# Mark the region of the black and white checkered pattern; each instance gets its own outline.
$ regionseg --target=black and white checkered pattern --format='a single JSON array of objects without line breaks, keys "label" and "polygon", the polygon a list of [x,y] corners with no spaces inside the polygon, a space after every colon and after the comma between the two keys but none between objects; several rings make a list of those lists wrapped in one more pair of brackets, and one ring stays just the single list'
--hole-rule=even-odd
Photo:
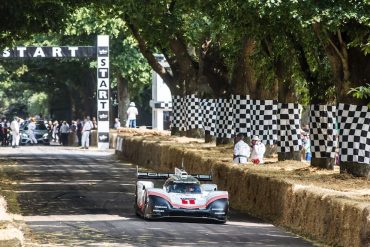
[{"label": "black and white checkered pattern", "polygon": [[203,128],[202,119],[202,113],[200,105],[200,99],[198,98],[194,95],[187,95],[185,98],[185,102],[186,118],[185,122],[186,128],[187,130],[192,129]]},{"label": "black and white checkered pattern", "polygon": [[335,158],[337,144],[336,117],[336,106],[324,105],[310,105],[310,132],[311,152],[313,157],[320,158]]},{"label": "black and white checkered pattern", "polygon": [[216,136],[222,138],[232,138],[234,135],[233,114],[233,100],[231,99],[218,99],[217,102],[217,110],[218,110],[216,126]]},{"label": "black and white checkered pattern", "polygon": [[234,95],[232,96],[233,102],[233,109],[234,129],[236,134],[241,133],[242,133],[247,136],[251,136],[251,126],[250,105],[250,99],[249,95]]},{"label": "black and white checkered pattern", "polygon": [[156,109],[171,110],[172,110],[172,102],[155,102],[154,104],[154,108]]},{"label": "black and white checkered pattern", "polygon": [[340,161],[345,162],[354,162],[361,163],[370,164],[370,109],[365,106],[360,106],[348,104],[344,104],[340,103],[337,107],[337,117],[339,125],[339,149]]},{"label": "black and white checkered pattern", "polygon": [[278,126],[278,131],[277,152],[281,153],[285,153],[295,151],[299,151],[302,145],[302,141],[300,137],[300,114],[301,110],[299,104],[293,103],[278,103],[278,116],[277,120]]},{"label": "black and white checkered pattern", "polygon": [[209,131],[210,136],[216,136],[216,132],[217,112],[217,100],[215,99],[202,99],[201,102],[201,109],[202,113],[203,127],[205,131]]},{"label": "black and white checkered pattern", "polygon": [[185,99],[181,96],[177,95],[173,95],[175,96],[172,96],[172,110],[171,123],[171,127],[176,128],[177,128],[181,131],[182,131],[186,130],[185,119],[186,114],[184,114],[184,103]]},{"label": "black and white checkered pattern", "polygon": [[277,101],[271,100],[251,100],[250,110],[251,122],[251,136],[257,136],[261,139],[264,144],[268,144],[270,145],[274,144],[277,140],[277,116],[278,106]]}]

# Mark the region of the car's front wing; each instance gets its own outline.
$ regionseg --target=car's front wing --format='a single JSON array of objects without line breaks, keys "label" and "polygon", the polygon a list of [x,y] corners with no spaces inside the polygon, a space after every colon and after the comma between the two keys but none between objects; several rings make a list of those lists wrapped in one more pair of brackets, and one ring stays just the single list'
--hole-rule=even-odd
[{"label": "car's front wing", "polygon": [[223,222],[227,220],[229,208],[229,204],[228,199],[224,198],[216,200],[211,203],[205,208],[182,208],[174,207],[167,201],[160,197],[154,196],[149,196],[148,204],[145,213],[145,217],[149,219],[167,218],[171,217],[194,218],[201,218],[210,219]]}]

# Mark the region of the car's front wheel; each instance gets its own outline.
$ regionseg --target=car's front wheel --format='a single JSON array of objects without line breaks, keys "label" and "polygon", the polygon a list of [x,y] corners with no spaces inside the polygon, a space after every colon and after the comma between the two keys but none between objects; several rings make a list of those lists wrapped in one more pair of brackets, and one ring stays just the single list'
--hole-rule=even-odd
[{"label": "car's front wheel", "polygon": [[150,212],[149,205],[148,201],[146,201],[144,206],[143,213],[143,218],[147,220],[151,219],[150,218]]}]

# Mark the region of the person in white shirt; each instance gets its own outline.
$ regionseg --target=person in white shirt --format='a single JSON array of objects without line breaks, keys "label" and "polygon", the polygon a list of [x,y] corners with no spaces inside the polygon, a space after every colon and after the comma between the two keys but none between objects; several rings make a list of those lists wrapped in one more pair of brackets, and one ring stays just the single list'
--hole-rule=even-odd
[{"label": "person in white shirt", "polygon": [[54,142],[59,142],[59,132],[58,125],[59,125],[58,121],[55,121],[52,128],[53,128],[52,133],[52,137]]},{"label": "person in white shirt", "polygon": [[138,114],[138,109],[136,107],[134,102],[131,102],[127,111],[127,116],[128,116],[127,120],[129,124],[128,127],[132,128],[136,128],[136,117]]},{"label": "person in white shirt", "polygon": [[14,148],[18,146],[19,144],[19,138],[20,140],[19,131],[19,121],[18,117],[14,117],[14,119],[11,123],[10,126],[12,138],[12,147]]},{"label": "person in white shirt", "polygon": [[250,155],[250,148],[248,144],[244,142],[244,135],[240,133],[236,136],[235,140],[234,153],[234,157],[233,162],[237,164],[242,163],[240,164],[244,164],[248,162],[248,159]]},{"label": "person in white shirt", "polygon": [[121,125],[120,124],[119,118],[115,118],[115,122],[114,127],[116,129],[120,128]]},{"label": "person in white shirt", "polygon": [[90,117],[86,117],[84,120],[82,131],[82,141],[81,139],[82,144],[81,149],[88,149],[89,147],[90,136],[90,132],[93,127],[93,124],[91,120],[90,121]]},{"label": "person in white shirt", "polygon": [[251,140],[252,146],[251,161],[255,164],[260,164],[264,163],[264,154],[266,150],[265,146],[261,141],[258,136],[253,136],[252,141]]},{"label": "person in white shirt", "polygon": [[33,145],[33,144],[37,144],[37,139],[36,141],[34,130],[35,132],[36,126],[35,121],[32,117],[30,120],[30,122],[27,127],[28,127],[28,136],[30,140],[30,144]]}]

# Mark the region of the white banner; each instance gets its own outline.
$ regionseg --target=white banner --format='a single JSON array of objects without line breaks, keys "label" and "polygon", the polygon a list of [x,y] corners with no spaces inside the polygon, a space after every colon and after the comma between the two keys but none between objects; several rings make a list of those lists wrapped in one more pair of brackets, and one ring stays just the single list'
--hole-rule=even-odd
[{"label": "white banner", "polygon": [[97,40],[97,100],[98,108],[97,106],[98,134],[98,149],[109,149],[109,129],[110,125],[109,120],[109,108],[110,102],[109,89],[110,89],[109,82],[109,35],[98,35]]}]

